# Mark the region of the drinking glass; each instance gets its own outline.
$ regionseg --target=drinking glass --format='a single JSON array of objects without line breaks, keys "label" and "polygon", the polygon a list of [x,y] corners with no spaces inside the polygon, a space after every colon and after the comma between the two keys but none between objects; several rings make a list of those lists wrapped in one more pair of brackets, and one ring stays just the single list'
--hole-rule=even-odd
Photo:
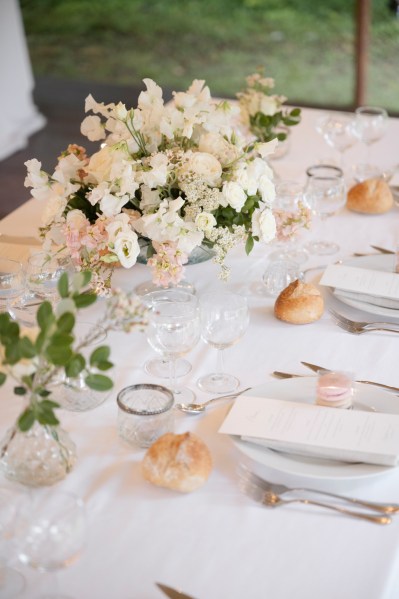
[{"label": "drinking glass", "polygon": [[20,500],[22,496],[21,493],[15,492],[12,488],[0,487],[0,599],[11,599],[18,596],[25,587],[25,580],[22,574],[7,564],[9,559],[15,551],[15,524],[18,513]]},{"label": "drinking glass", "polygon": [[388,115],[386,110],[380,107],[366,106],[360,106],[355,111],[355,131],[359,140],[366,145],[366,162],[370,163],[371,146],[382,138],[386,131],[388,123]]},{"label": "drinking glass", "polygon": [[[87,538],[87,522],[85,506],[82,500],[74,494],[58,491],[52,491],[44,496],[40,492],[32,496],[30,501],[20,515],[17,528],[19,543],[19,558],[21,562],[32,567],[40,572],[55,573],[59,570],[68,566],[79,557],[84,548]],[[67,599],[56,590],[50,594],[46,594],[46,599]]]},{"label": "drinking glass", "polygon": [[[305,202],[309,207],[320,219],[322,223],[329,217],[333,216],[337,211],[345,205],[346,199],[346,188],[342,170],[338,167],[327,165],[316,165],[307,169],[308,180],[305,190]],[[328,255],[336,253],[339,249],[338,244],[323,239],[317,240],[313,240],[307,243],[306,247],[312,254],[323,255]]]},{"label": "drinking glass", "polygon": [[344,165],[344,153],[357,142],[357,138],[355,126],[355,119],[351,116],[344,114],[337,114],[329,114],[323,117],[317,122],[316,129],[323,137],[328,145],[338,151],[341,160],[339,162],[342,169]]},{"label": "drinking glass", "polygon": [[44,252],[40,252],[33,255],[29,258],[25,267],[25,289],[24,293],[9,303],[9,311],[12,316],[23,325],[28,326],[36,326],[36,314],[38,306],[45,300],[49,301],[54,304],[58,298],[57,287],[59,279],[64,272],[73,273],[75,269],[72,262],[69,257],[53,255]]},{"label": "drinking glass", "polygon": [[[185,302],[186,301],[191,302],[192,293],[181,288],[172,288],[160,289],[158,288],[141,297],[143,302],[150,310],[156,304],[160,302],[167,301]],[[164,355],[161,357],[148,360],[144,365],[144,369],[149,375],[161,378],[169,378],[170,374],[170,360]],[[175,361],[175,377],[178,378],[185,376],[191,371],[192,367],[189,361],[183,358],[177,358]]]},{"label": "drinking glass", "polygon": [[249,312],[246,297],[227,292],[209,292],[200,297],[201,336],[206,343],[218,350],[217,354],[218,358],[216,372],[201,377],[197,383],[200,389],[212,393],[228,393],[235,390],[241,382],[235,377],[224,372],[223,353],[224,349],[238,343],[244,334],[249,324]]},{"label": "drinking glass", "polygon": [[11,259],[5,258],[0,258],[0,312],[6,311],[10,302],[22,295],[24,287],[24,277],[22,264]]},{"label": "drinking glass", "polygon": [[197,297],[187,293],[183,302],[169,297],[163,301],[154,303],[151,308],[149,314],[147,332],[147,337],[151,347],[169,361],[169,382],[171,391],[182,402],[194,400],[196,395],[188,388],[177,386],[176,382],[175,367],[176,359],[186,354],[195,346],[199,339],[200,326]]}]

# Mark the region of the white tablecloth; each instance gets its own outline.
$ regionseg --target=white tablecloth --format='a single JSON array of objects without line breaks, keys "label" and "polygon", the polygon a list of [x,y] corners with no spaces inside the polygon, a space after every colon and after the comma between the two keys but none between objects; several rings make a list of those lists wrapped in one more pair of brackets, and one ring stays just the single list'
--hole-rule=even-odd
[{"label": "white tablecloth", "polygon": [[0,8],[0,72],[0,161],[23,147],[27,144],[28,137],[44,126],[45,118],[39,113],[32,100],[32,93],[34,84],[20,9],[17,0],[1,0]]},{"label": "white tablecloth", "polygon": [[[115,369],[115,390],[109,400],[94,411],[83,414],[61,413],[62,422],[77,444],[79,457],[75,470],[57,487],[80,494],[87,503],[90,527],[88,545],[80,559],[59,575],[61,590],[77,599],[156,599],[162,595],[153,582],[158,581],[180,588],[198,599],[263,599],[267,597],[278,599],[396,599],[399,595],[399,518],[386,528],[301,505],[275,509],[262,508],[241,494],[238,488],[236,466],[242,457],[229,438],[216,433],[228,406],[221,405],[196,418],[177,414],[176,431],[193,430],[208,444],[215,462],[209,482],[194,494],[182,495],[152,486],[143,480],[139,469],[143,452],[133,450],[119,440],[116,430],[116,391],[129,384],[163,381],[151,379],[143,370],[143,363],[154,355],[142,333],[109,335]],[[238,345],[226,351],[226,368],[240,377],[243,386],[256,386],[271,380],[270,373],[275,369],[306,373],[299,361],[315,362],[332,368],[350,370],[360,379],[370,379],[398,386],[397,361],[399,337],[392,334],[349,335],[337,327],[326,312],[320,321],[310,325],[294,326],[277,321],[273,315],[273,299],[250,297],[251,323],[247,333]],[[384,216],[365,216],[343,211],[328,223],[329,232],[341,243],[341,254],[328,258],[331,262],[357,251],[370,251],[370,243],[393,248],[397,239],[398,208]],[[285,159],[274,163],[277,172],[304,178],[304,168],[332,154],[313,128],[318,111],[305,110],[301,125],[293,130],[291,151]],[[399,471],[393,470],[377,478],[325,485],[372,500],[399,501]],[[247,280],[259,278],[264,267],[265,249],[258,246],[249,259],[239,250],[230,261],[233,269],[230,287],[237,289]],[[40,207],[36,201],[31,201],[0,222],[0,233],[33,234],[39,218]],[[216,357],[214,351],[201,341],[189,355],[194,369],[183,381],[194,389],[196,379],[213,368]],[[384,139],[373,148],[373,157],[383,168],[394,163],[398,148],[399,120],[391,120],[389,130]],[[187,278],[195,283],[198,293],[221,284],[217,282],[217,267],[208,262],[188,267]],[[0,389],[0,434],[6,430],[20,411],[20,400],[5,388]],[[117,270],[116,283],[128,289],[149,277],[146,266],[136,265],[130,272]],[[47,584],[46,576],[21,568],[29,581],[25,597],[35,597]],[[263,473],[273,480],[291,483],[301,482],[299,478],[263,468]],[[363,150],[359,145],[348,153],[347,164],[362,158]],[[309,265],[326,264],[326,259],[313,257]],[[92,316],[101,309],[101,301],[87,312]],[[199,400],[206,399],[205,394],[197,392]]]}]

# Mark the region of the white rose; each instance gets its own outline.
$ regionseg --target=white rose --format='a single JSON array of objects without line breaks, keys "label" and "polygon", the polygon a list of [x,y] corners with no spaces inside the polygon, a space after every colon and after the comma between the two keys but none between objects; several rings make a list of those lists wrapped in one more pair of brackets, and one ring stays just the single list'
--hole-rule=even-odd
[{"label": "white rose", "polygon": [[68,226],[74,230],[79,231],[85,227],[89,222],[86,217],[82,211],[78,209],[74,209],[69,212],[66,217],[66,221]]},{"label": "white rose", "polygon": [[247,196],[243,188],[236,182],[231,181],[224,183],[223,189],[223,195],[228,204],[235,210],[238,212],[240,212],[245,203]]},{"label": "white rose", "polygon": [[132,267],[136,262],[137,257],[140,251],[140,247],[138,241],[138,237],[136,233],[130,229],[124,229],[115,237],[114,250],[122,266],[126,268]]},{"label": "white rose", "polygon": [[106,193],[102,198],[100,202],[100,208],[103,214],[107,217],[111,217],[120,213],[123,207],[129,200],[129,196],[125,195],[121,197],[116,196],[110,193]]},{"label": "white rose", "polygon": [[219,186],[222,173],[222,167],[219,161],[215,157],[208,153],[202,152],[195,152],[190,154],[187,162],[183,166],[179,174],[185,178],[189,173],[193,173],[195,177],[200,178],[203,182],[211,187]]},{"label": "white rose", "polygon": [[263,96],[260,103],[260,112],[268,116],[273,116],[279,110],[280,106],[280,104],[274,96]]},{"label": "white rose", "polygon": [[81,133],[85,136],[91,141],[98,141],[106,137],[105,131],[100,119],[98,116],[91,115],[86,117],[81,124]]},{"label": "white rose", "polygon": [[195,220],[195,224],[200,231],[208,231],[208,230],[213,228],[217,223],[216,219],[215,218],[211,213],[203,211],[202,213],[198,214]]},{"label": "white rose", "polygon": [[225,165],[230,163],[237,159],[238,155],[238,149],[227,141],[223,136],[217,133],[210,132],[201,136],[199,143],[199,151],[214,155],[219,160],[222,165]]},{"label": "white rose", "polygon": [[274,202],[276,193],[274,184],[267,175],[262,175],[259,181],[258,188],[261,194],[263,202],[270,204]]},{"label": "white rose", "polygon": [[262,209],[258,208],[254,210],[252,217],[252,235],[258,237],[260,241],[269,242],[275,238],[276,232],[276,225],[275,218],[271,210],[267,209]]}]

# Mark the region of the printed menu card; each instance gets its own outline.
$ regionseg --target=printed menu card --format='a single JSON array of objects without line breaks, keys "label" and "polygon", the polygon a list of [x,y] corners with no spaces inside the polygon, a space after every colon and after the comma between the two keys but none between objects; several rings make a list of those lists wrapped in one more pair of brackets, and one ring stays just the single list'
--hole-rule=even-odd
[{"label": "printed menu card", "polygon": [[399,273],[374,270],[335,264],[327,267],[320,281],[320,285],[335,287],[336,289],[359,293],[386,298],[399,300]]},{"label": "printed menu card", "polygon": [[354,410],[348,410],[319,406],[312,404],[258,397],[238,396],[218,432],[240,436],[245,440],[272,448],[302,455],[308,455],[351,462],[361,462],[389,466],[397,465],[399,458],[399,414],[391,414]]}]

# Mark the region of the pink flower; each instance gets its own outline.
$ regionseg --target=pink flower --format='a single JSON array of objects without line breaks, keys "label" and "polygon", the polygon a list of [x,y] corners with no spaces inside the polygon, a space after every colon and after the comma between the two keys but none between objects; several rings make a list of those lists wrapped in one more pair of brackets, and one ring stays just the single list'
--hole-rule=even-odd
[{"label": "pink flower", "polygon": [[177,248],[176,244],[170,242],[162,243],[158,243],[154,242],[153,245],[156,252],[153,257],[148,260],[148,265],[151,267],[153,275],[153,281],[156,285],[166,287],[171,284],[175,285],[183,278],[184,270],[183,265],[188,261],[188,256]]}]

